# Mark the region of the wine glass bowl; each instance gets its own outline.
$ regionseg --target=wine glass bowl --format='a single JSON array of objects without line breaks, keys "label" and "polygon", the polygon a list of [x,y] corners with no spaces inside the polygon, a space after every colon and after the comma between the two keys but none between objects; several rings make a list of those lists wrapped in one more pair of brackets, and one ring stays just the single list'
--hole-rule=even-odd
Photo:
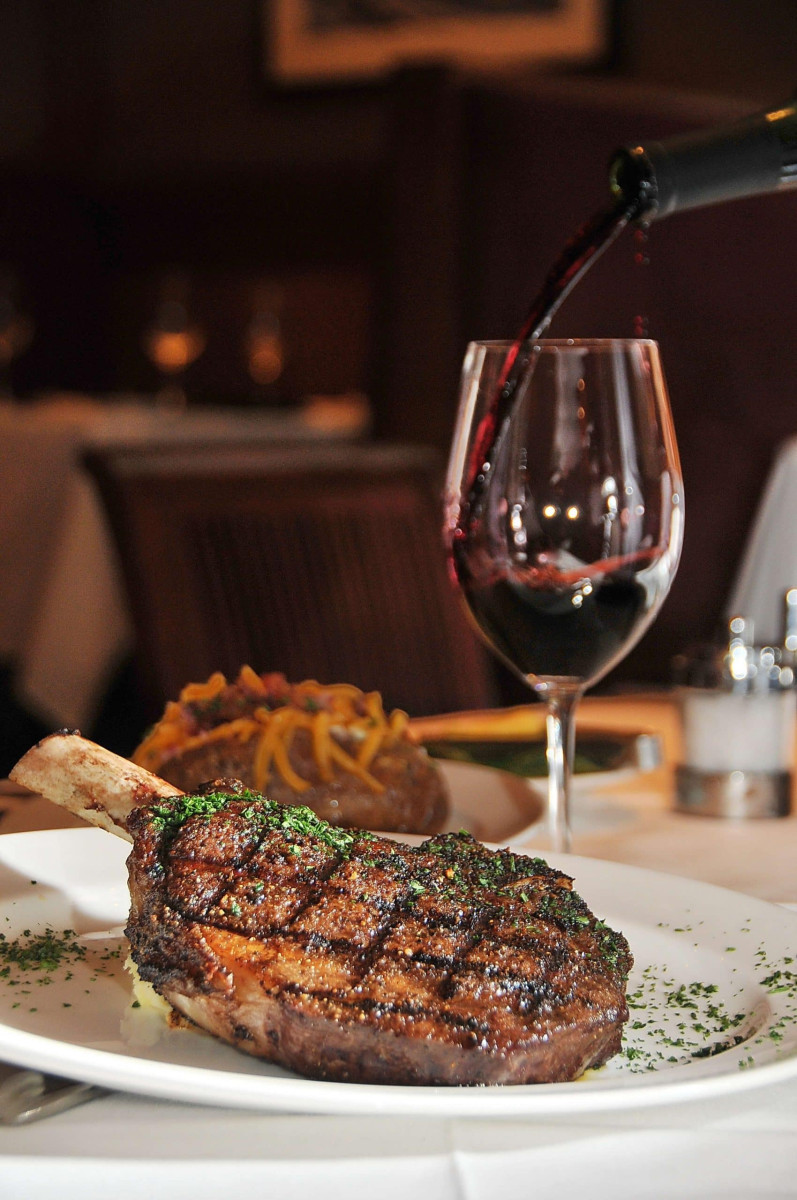
[{"label": "wine glass bowl", "polygon": [[574,734],[573,715],[578,698],[624,657],[652,622],[668,591],[678,565],[683,529],[682,482],[666,387],[656,344],[648,339],[539,340],[524,349],[525,360],[510,407],[495,417],[511,343],[471,343],[465,357],[458,416],[446,483],[446,535],[451,571],[475,626],[488,645],[547,704],[550,826],[555,849],[569,849],[569,786]]}]

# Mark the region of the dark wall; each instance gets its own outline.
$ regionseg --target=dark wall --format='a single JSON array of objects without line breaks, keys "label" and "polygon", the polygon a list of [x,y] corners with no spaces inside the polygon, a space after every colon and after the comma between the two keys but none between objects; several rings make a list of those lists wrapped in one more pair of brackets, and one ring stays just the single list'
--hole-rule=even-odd
[{"label": "dark wall", "polygon": [[369,305],[380,240],[380,164],[383,158],[384,87],[379,84],[314,92],[270,89],[262,71],[259,6],[250,0],[160,0],[156,6],[125,0],[87,5],[80,0],[25,0],[2,5],[8,20],[0,51],[4,85],[0,95],[0,258],[14,265],[35,315],[36,337],[27,356],[14,367],[18,391],[64,386],[97,390],[153,387],[155,374],[141,352],[140,340],[164,274],[180,271],[193,286],[192,303],[209,334],[208,350],[194,373],[193,386],[210,399],[249,399],[240,345],[256,291],[268,283],[279,290],[286,338],[293,339],[289,383],[297,393],[365,386]]},{"label": "dark wall", "polygon": [[[44,388],[145,389],[155,385],[155,372],[142,353],[140,340],[164,274],[179,269],[194,286],[192,302],[209,333],[208,348],[189,378],[197,398],[251,400],[240,344],[256,291],[265,283],[278,285],[289,355],[286,382],[290,394],[364,387],[378,399],[385,369],[378,348],[381,289],[395,257],[396,207],[428,185],[437,190],[440,256],[449,254],[445,185],[430,154],[439,143],[420,112],[415,125],[396,123],[407,102],[390,79],[333,87],[291,89],[272,86],[264,71],[260,0],[159,0],[156,5],[132,0],[3,0],[0,51],[0,259],[15,268],[36,320],[36,338],[13,368],[17,390],[27,394]],[[797,6],[788,1],[717,0],[696,5],[685,0],[624,0],[606,6],[611,35],[604,71],[624,77],[767,100],[793,84],[794,65],[784,47],[797,44]],[[408,311],[418,306],[407,287],[413,278],[420,293],[441,288],[440,277],[427,262],[402,278]],[[388,413],[384,425],[393,432],[400,419]]]},{"label": "dark wall", "polygon": [[673,89],[698,90],[759,101],[763,106],[783,100],[797,93],[797,6],[790,0],[644,0],[620,0],[615,7],[617,39],[622,72],[641,81],[661,84]]}]

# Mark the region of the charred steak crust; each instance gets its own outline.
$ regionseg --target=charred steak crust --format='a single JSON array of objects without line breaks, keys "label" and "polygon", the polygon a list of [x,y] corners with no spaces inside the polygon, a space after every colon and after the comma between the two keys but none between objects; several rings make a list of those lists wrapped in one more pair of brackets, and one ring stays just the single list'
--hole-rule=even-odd
[{"label": "charred steak crust", "polygon": [[623,1025],[628,1015],[624,988],[632,960],[625,938],[597,919],[571,887],[571,879],[539,859],[485,848],[466,833],[438,835],[415,848],[364,832],[333,828],[306,808],[282,806],[240,787],[238,793],[225,790],[167,799],[133,812],[128,822],[135,841],[129,861],[131,910],[126,932],[139,973],[185,1015],[238,1048],[313,1078],[370,1083],[460,1085],[565,1081],[603,1063],[620,1049]]}]

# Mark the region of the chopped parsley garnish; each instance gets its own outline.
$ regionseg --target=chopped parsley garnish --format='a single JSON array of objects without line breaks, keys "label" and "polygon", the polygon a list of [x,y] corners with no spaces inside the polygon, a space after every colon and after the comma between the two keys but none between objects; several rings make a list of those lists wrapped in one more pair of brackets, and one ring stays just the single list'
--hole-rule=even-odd
[{"label": "chopped parsley garnish", "polygon": [[[150,806],[151,822],[155,829],[164,832],[170,840],[192,817],[209,819],[242,800],[248,806],[238,811],[243,818],[261,824],[267,829],[281,828],[288,836],[315,838],[345,857],[349,856],[356,837],[361,839],[375,836],[360,832],[355,833],[329,824],[307,806],[282,806],[251,790],[245,789],[239,793],[213,792],[204,795],[171,797]],[[301,847],[297,846],[290,851],[295,854],[301,853]]]},{"label": "chopped parsley garnish", "polygon": [[43,932],[34,934],[29,930],[24,930],[21,939],[10,940],[4,934],[0,934],[0,980],[14,986],[30,981],[28,977],[33,976],[38,984],[50,983],[52,973],[62,967],[86,959],[86,948],[76,940],[77,934],[71,929],[56,931],[48,926]]},{"label": "chopped parsley garnish", "polygon": [[255,793],[245,792],[238,796],[229,793],[216,792],[208,794],[192,796],[186,795],[176,796],[150,806],[153,827],[172,836],[192,817],[202,817],[209,818],[225,808],[235,799],[259,799]]},{"label": "chopped parsley garnish", "polygon": [[568,932],[576,932],[580,929],[588,927],[592,921],[592,917],[583,899],[575,892],[567,888],[557,888],[549,891],[543,896],[538,907],[539,915],[558,924]]},{"label": "chopped parsley garnish", "polygon": [[346,858],[350,852],[355,840],[355,834],[348,830],[333,826],[321,818],[308,806],[287,806],[282,809],[277,823],[286,833],[316,838],[334,849]]}]

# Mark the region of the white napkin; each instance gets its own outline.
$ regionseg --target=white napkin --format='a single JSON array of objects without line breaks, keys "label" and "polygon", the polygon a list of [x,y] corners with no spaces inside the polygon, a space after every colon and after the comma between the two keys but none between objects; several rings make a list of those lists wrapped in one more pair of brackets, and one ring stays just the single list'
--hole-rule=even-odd
[{"label": "white napkin", "polygon": [[771,471],[749,536],[740,568],[728,601],[727,616],[741,615],[753,620],[755,642],[759,645],[781,643],[785,616],[784,597],[787,590],[797,585],[797,534],[795,530],[794,514],[797,510],[797,438],[786,441],[779,451]]}]

